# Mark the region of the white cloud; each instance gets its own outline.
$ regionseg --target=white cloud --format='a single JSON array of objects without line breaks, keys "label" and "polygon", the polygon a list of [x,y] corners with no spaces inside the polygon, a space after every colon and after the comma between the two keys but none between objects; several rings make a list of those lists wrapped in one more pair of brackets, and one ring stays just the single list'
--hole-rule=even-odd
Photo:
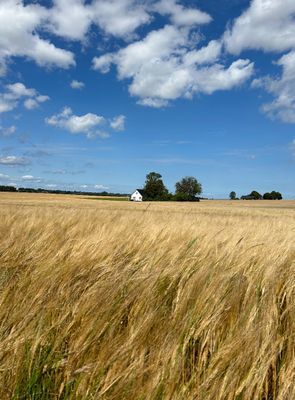
[{"label": "white cloud", "polygon": [[18,99],[21,97],[32,97],[36,95],[36,90],[34,89],[30,89],[25,87],[25,85],[19,82],[17,83],[7,85],[7,90],[8,88],[9,93],[6,97],[10,96],[13,98]]},{"label": "white cloud", "polygon": [[145,2],[134,0],[94,0],[86,5],[84,0],[54,0],[53,7],[48,10],[48,18],[47,25],[51,32],[64,38],[71,40],[85,41],[86,38],[92,24],[97,25],[104,33],[125,39],[129,38],[137,28],[146,23],[150,22],[152,9],[149,1]]},{"label": "white cloud", "polygon": [[110,188],[103,185],[99,184],[98,184],[94,186],[95,189],[100,190],[106,190]]},{"label": "white cloud", "polygon": [[82,82],[75,80],[73,80],[70,84],[71,88],[74,89],[78,89],[76,90],[83,89],[85,86],[86,85]]},{"label": "white cloud", "polygon": [[44,95],[40,95],[35,98],[30,98],[24,101],[24,105],[26,109],[31,110],[38,108],[40,105],[40,103],[43,103],[49,100],[49,97]]},{"label": "white cloud", "polygon": [[283,51],[289,51],[284,55],[275,63],[282,68],[282,72],[281,76],[266,76],[253,80],[252,87],[259,87],[264,89],[269,93],[274,96],[274,100],[262,106],[262,111],[272,118],[280,119],[281,121],[289,123],[295,123],[295,4],[294,0],[259,0],[252,0],[249,8],[239,17],[234,22],[232,26],[226,32],[224,36],[224,41],[226,49],[233,54],[238,54],[245,50],[251,49],[282,53]]},{"label": "white cloud", "polygon": [[0,158],[0,165],[15,166],[24,166],[30,164],[30,162],[26,157],[16,156],[3,156],[1,157]]},{"label": "white cloud", "polygon": [[229,51],[234,54],[238,54],[245,49],[254,49],[268,51],[277,51],[279,52],[295,48],[295,25],[294,21],[295,13],[295,4],[294,0],[260,0],[252,0],[250,7],[239,17],[235,20],[233,26],[226,32],[224,37],[226,46]]},{"label": "white cloud", "polygon": [[181,26],[188,26],[204,24],[209,23],[212,19],[210,15],[195,8],[185,8],[183,5],[179,4],[181,2],[174,0],[162,0],[155,4],[155,11],[156,11],[163,15],[169,15],[173,24]]},{"label": "white cloud", "polygon": [[169,104],[169,102],[170,101],[157,98],[153,98],[147,97],[137,101],[137,104],[144,106],[155,108],[160,108],[167,107]]},{"label": "white cloud", "polygon": [[38,103],[35,99],[28,99],[24,101],[24,105],[26,109],[31,110],[38,108],[39,104]]},{"label": "white cloud", "polygon": [[36,99],[38,103],[42,103],[47,101],[50,100],[50,97],[46,95],[38,95],[36,98]]},{"label": "white cloud", "polygon": [[272,102],[264,104],[262,107],[263,112],[272,118],[276,118],[288,123],[295,123],[295,51],[291,51],[291,52],[281,57],[277,63],[283,70],[281,77],[271,77],[269,76],[254,80],[252,84],[253,87],[261,87],[274,96],[274,100]]},{"label": "white cloud", "polygon": [[75,65],[74,53],[55,46],[52,37],[41,38],[43,34],[49,32],[66,40],[86,42],[92,25],[98,26],[104,35],[110,35],[130,41],[136,37],[135,33],[138,28],[151,22],[157,13],[169,18],[172,25],[176,27],[192,27],[210,22],[212,17],[196,8],[183,6],[179,0],[94,0],[90,1],[80,0],[54,0],[51,7],[33,3],[28,4],[22,0],[2,0],[0,4],[0,75],[4,75],[6,71],[6,62],[12,57],[25,57],[33,60],[41,66],[55,66],[63,68],[68,68]]},{"label": "white cloud", "polygon": [[25,175],[20,178],[25,181],[27,180],[32,181],[30,180],[34,180],[34,177],[31,175]]},{"label": "white cloud", "polygon": [[16,107],[16,103],[11,101],[6,100],[0,92],[0,113],[8,112],[12,110]]},{"label": "white cloud", "polygon": [[[44,33],[49,32],[68,40],[77,40],[85,42],[92,25],[96,25],[101,29],[103,34],[110,35],[128,40],[134,39],[137,28],[150,23],[157,13],[170,19],[171,27],[162,31],[168,35],[167,40],[157,32],[151,32],[148,44],[146,41],[147,58],[149,44],[152,57],[162,57],[161,52],[168,53],[172,43],[171,35],[179,35],[181,40],[185,40],[182,46],[188,45],[181,28],[195,29],[199,25],[209,23],[212,19],[210,15],[195,8],[183,6],[178,0],[94,0],[90,1],[80,0],[54,0],[51,7],[33,3],[28,4],[22,0],[2,0],[0,4],[0,75],[4,75],[6,70],[6,61],[13,57],[24,57],[32,59],[41,66],[55,66],[63,68],[68,68],[75,65],[74,54],[67,50],[57,47],[53,43],[53,38],[41,38]],[[106,73],[112,61],[109,55],[95,60],[96,68]],[[74,89],[82,89],[82,82],[73,81],[71,85]],[[205,49],[200,55],[195,54],[194,58],[207,58]],[[179,40],[175,38],[177,44],[173,47],[173,51],[180,45]],[[214,43],[207,51],[214,52]],[[27,102],[30,108],[34,108],[33,102]],[[170,46],[165,51],[165,42]],[[135,45],[133,49],[135,51],[139,47]],[[159,46],[158,50],[152,46]],[[127,51],[132,52],[131,47]]]},{"label": "white cloud", "polygon": [[110,125],[113,130],[118,131],[123,131],[125,128],[125,123],[126,117],[124,115],[120,115],[111,120]]},{"label": "white cloud", "polygon": [[86,85],[82,82],[78,82],[80,81],[73,80],[70,85],[72,89],[83,89],[85,86]]},{"label": "white cloud", "polygon": [[248,60],[242,59],[235,61],[227,68],[220,64],[215,64],[211,66],[197,70],[196,73],[196,91],[202,92],[207,94],[211,94],[218,90],[229,90],[242,84],[248,79],[250,78],[253,73],[253,64]]},{"label": "white cloud", "polygon": [[69,131],[74,134],[80,133],[84,133],[89,137],[99,132],[100,131],[96,131],[97,127],[103,125],[105,121],[104,117],[91,113],[86,114],[81,116],[74,115],[70,108],[66,107],[60,114],[54,115],[51,117],[46,119],[47,124],[65,129]]},{"label": "white cloud", "polygon": [[48,96],[38,94],[36,90],[31,88],[27,88],[23,83],[17,82],[17,83],[6,85],[7,91],[1,94],[0,95],[0,113],[6,112],[10,111],[14,109],[18,106],[19,102],[22,98],[27,97],[24,102],[24,107],[30,110],[37,108],[39,104],[49,100]]},{"label": "white cloud", "polygon": [[50,11],[49,24],[50,28],[55,34],[67,39],[74,40],[83,40],[87,33],[91,24],[92,15],[91,6],[85,5],[83,0],[54,0],[54,7]]},{"label": "white cloud", "polygon": [[115,63],[117,58],[115,54],[107,53],[109,54],[105,54],[99,57],[95,57],[93,60],[93,69],[97,70],[104,74],[108,73],[110,70],[112,64]]},{"label": "white cloud", "polygon": [[184,59],[185,64],[190,65],[197,64],[199,65],[211,63],[215,62],[219,57],[221,53],[222,48],[222,44],[221,42],[216,40],[213,40],[209,42],[207,46],[205,46],[198,50],[194,50],[190,51],[185,54]]},{"label": "white cloud", "polygon": [[133,0],[94,0],[91,11],[92,13],[92,19],[105,33],[124,38],[129,38],[139,26],[149,23],[151,18],[147,4],[144,2]]},{"label": "white cloud", "polygon": [[32,59],[38,64],[42,66],[57,66],[63,68],[67,68],[75,64],[73,53],[63,49],[58,48],[53,44],[47,40],[41,38],[37,30],[43,28],[48,18],[48,9],[36,4],[29,4],[25,6],[21,0],[2,0],[0,4],[0,61],[2,73],[3,73],[3,66],[8,58],[17,56],[26,57]]},{"label": "white cloud", "polygon": [[169,24],[162,29],[150,32],[145,38],[133,43],[116,53],[108,54],[93,59],[93,68],[106,74],[113,62],[117,67],[119,79],[131,79],[129,90],[130,94],[139,98],[139,104],[155,107],[167,106],[171,100],[182,98],[190,98],[196,93],[205,93],[210,94],[218,90],[227,90],[240,85],[248,79],[253,73],[253,64],[248,60],[237,60],[228,67],[218,62],[221,52],[221,43],[217,41],[212,41],[208,45],[195,50],[195,44],[191,40],[191,30],[187,28],[178,28]]},{"label": "white cloud", "polygon": [[124,130],[125,126],[125,121],[126,117],[124,115],[120,115],[116,117],[109,121],[102,116],[96,114],[90,113],[81,116],[75,115],[70,107],[66,107],[58,114],[53,115],[44,121],[49,125],[64,129],[74,134],[82,133],[85,134],[88,139],[92,139],[96,137],[99,137],[103,139],[108,138],[110,134],[107,129],[120,130]]},{"label": "white cloud", "polygon": [[101,128],[104,127],[108,128],[108,124],[110,129],[117,130],[124,130],[125,116],[121,115],[116,117],[109,122],[102,116],[96,114],[90,113],[80,116],[74,115],[72,109],[66,106],[61,113],[54,115],[50,117],[45,120],[47,124],[53,126],[61,128],[66,130],[73,134],[77,134],[81,133],[86,135],[90,139],[97,137],[106,138],[110,136],[110,133],[106,129],[102,130]]},{"label": "white cloud", "polygon": [[20,178],[20,181],[27,182],[41,183],[43,180],[41,178],[35,177],[31,175],[25,175]]}]

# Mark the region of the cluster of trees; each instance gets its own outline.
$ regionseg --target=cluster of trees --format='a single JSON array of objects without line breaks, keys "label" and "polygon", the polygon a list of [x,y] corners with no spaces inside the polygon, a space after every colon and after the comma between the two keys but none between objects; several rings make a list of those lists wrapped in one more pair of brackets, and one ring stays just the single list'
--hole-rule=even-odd
[{"label": "cluster of trees", "polygon": [[269,193],[269,192],[264,193],[263,198],[263,199],[268,200],[282,200],[282,198],[283,198],[281,193],[279,192],[273,191]]},{"label": "cluster of trees", "polygon": [[192,177],[185,177],[181,180],[175,184],[175,194],[170,193],[163,182],[161,174],[154,172],[150,172],[146,177],[146,179],[144,187],[141,191],[144,200],[149,201],[199,201],[198,195],[202,194],[202,185],[198,182],[196,178]]},{"label": "cluster of trees", "polygon": [[[241,196],[241,200],[262,200],[260,199],[269,200],[282,200],[282,198],[283,198],[281,193],[276,191],[268,192],[267,192],[262,195],[257,191],[253,190],[250,194]],[[237,200],[239,199],[236,194],[236,192],[232,191],[231,193],[230,191],[229,198],[232,200]]]},{"label": "cluster of trees", "polygon": [[10,186],[0,185],[0,192],[16,192],[17,190],[14,186]]}]

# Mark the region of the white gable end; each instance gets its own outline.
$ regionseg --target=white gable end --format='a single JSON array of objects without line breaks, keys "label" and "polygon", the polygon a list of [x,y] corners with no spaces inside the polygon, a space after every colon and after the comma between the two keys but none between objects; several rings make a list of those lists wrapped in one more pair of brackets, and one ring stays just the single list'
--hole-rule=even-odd
[{"label": "white gable end", "polygon": [[143,198],[141,194],[137,189],[131,196],[130,199],[133,201],[140,202],[144,199]]}]

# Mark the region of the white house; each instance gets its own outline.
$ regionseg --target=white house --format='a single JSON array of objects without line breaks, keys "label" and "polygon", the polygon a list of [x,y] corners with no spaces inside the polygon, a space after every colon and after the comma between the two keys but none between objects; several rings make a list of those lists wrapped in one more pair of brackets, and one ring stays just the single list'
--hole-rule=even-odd
[{"label": "white house", "polygon": [[143,201],[143,197],[138,188],[131,196],[130,199],[132,201],[138,202],[142,202]]}]

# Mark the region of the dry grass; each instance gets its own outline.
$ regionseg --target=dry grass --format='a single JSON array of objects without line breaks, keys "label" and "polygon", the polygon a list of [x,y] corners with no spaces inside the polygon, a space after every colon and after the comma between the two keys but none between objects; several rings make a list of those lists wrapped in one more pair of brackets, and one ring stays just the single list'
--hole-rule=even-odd
[{"label": "dry grass", "polygon": [[21,399],[183,400],[295,400],[295,251],[294,244],[295,222],[295,202],[205,202],[197,204],[143,204],[103,202],[65,196],[0,194],[0,400]]}]

